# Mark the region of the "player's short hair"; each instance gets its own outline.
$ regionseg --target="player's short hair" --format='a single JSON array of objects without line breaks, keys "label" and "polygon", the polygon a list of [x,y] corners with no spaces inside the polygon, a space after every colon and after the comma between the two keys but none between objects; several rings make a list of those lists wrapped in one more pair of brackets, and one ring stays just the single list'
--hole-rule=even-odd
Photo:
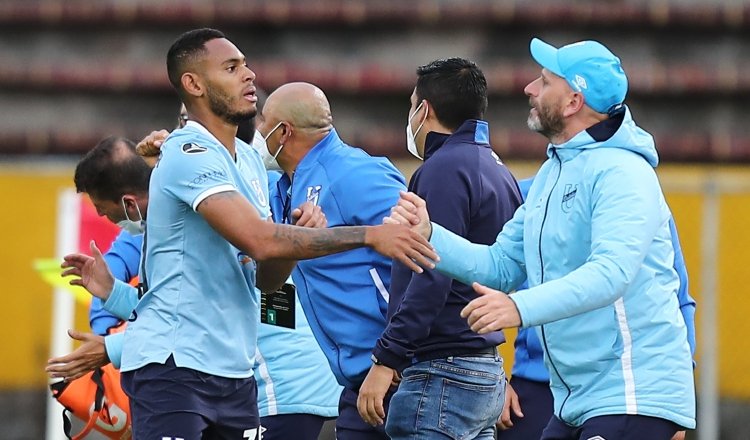
[{"label": "player's short hair", "polygon": [[134,142],[124,137],[111,136],[102,140],[80,160],[75,169],[74,180],[77,192],[86,193],[100,199],[118,202],[124,194],[142,194],[148,192],[150,176],[152,169],[136,152]]},{"label": "player's short hair", "polygon": [[453,130],[457,129],[463,122],[469,119],[483,119],[488,104],[486,80],[482,72],[476,64],[466,59],[453,57],[434,61],[426,65],[418,67],[416,72],[418,76],[416,88],[416,95],[419,100],[427,99],[441,124]]},{"label": "player's short hair", "polygon": [[173,43],[168,52],[167,57],[167,71],[169,79],[171,83],[181,97],[183,96],[183,91],[181,83],[181,78],[184,73],[193,67],[194,63],[202,56],[206,53],[205,44],[209,41],[226,37],[221,31],[209,28],[201,28],[189,31],[183,34]]}]

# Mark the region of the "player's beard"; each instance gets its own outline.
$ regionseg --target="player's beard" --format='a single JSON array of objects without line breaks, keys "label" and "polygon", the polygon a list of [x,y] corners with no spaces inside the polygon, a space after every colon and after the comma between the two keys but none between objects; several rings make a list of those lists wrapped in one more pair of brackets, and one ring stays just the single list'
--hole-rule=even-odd
[{"label": "player's beard", "polygon": [[238,101],[232,98],[218,87],[214,87],[211,83],[207,83],[206,86],[208,102],[212,112],[225,121],[234,125],[239,125],[241,122],[246,121],[254,117],[257,111],[255,107],[244,111],[232,109],[232,104]]},{"label": "player's beard", "polygon": [[562,110],[555,106],[539,103],[538,105],[533,107],[538,111],[536,115],[530,114],[527,120],[527,124],[528,128],[543,135],[549,139],[561,134],[564,129],[564,118],[562,112]]}]

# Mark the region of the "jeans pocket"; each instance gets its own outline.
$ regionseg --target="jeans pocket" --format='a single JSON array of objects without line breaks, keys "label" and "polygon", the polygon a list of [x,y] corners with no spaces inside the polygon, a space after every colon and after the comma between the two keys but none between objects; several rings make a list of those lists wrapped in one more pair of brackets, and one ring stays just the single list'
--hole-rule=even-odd
[{"label": "jeans pocket", "polygon": [[502,409],[504,384],[500,381],[494,382],[488,381],[484,384],[477,383],[476,378],[472,378],[472,382],[443,378],[442,383],[439,420],[439,429],[452,438],[457,439],[473,438],[484,429],[492,426],[499,416]]}]

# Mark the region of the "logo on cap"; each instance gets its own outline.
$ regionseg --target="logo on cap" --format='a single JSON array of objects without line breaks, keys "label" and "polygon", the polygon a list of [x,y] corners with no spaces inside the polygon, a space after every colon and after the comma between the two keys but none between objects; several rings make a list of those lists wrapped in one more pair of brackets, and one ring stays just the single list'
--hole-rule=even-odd
[{"label": "logo on cap", "polygon": [[581,89],[587,89],[587,85],[586,80],[582,77],[578,75],[575,75],[574,81],[577,86]]}]

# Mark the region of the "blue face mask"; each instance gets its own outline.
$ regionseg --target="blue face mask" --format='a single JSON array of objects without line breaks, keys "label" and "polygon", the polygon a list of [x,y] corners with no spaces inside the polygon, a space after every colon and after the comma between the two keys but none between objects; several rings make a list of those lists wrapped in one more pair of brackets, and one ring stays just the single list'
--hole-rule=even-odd
[{"label": "blue face mask", "polygon": [[138,235],[142,234],[145,230],[145,223],[142,216],[138,206],[136,203],[136,208],[138,215],[140,219],[136,221],[129,218],[125,204],[124,195],[121,199],[121,203],[123,208],[126,219],[119,222],[117,224],[118,227],[132,235]]}]

